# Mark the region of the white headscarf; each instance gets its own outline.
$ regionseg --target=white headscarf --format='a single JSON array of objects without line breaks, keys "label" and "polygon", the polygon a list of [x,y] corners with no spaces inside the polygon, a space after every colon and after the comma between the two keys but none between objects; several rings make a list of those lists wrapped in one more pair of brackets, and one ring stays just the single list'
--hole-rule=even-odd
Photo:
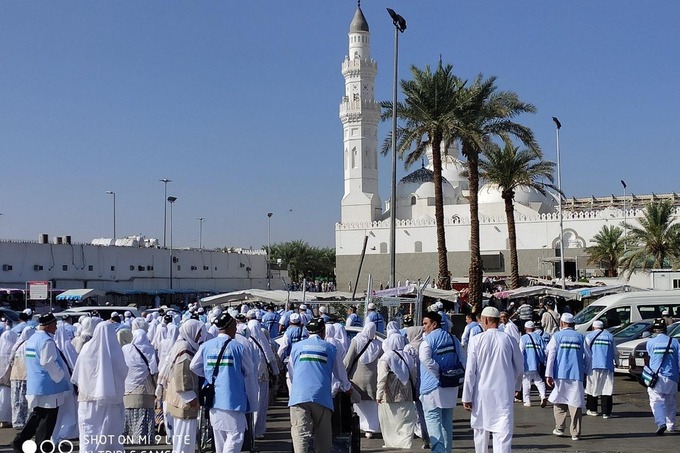
[{"label": "white headscarf", "polygon": [[75,366],[77,360],[78,354],[71,340],[70,332],[63,326],[58,327],[54,336],[54,340],[58,349],[63,355],[66,359],[69,369],[73,370]]},{"label": "white headscarf", "polygon": [[350,339],[349,339],[345,328],[343,324],[336,324],[334,329],[335,333],[334,337],[340,341],[346,352],[349,348],[350,344]]},{"label": "white headscarf", "polygon": [[84,345],[77,359],[73,373],[72,382],[79,386],[79,401],[95,401],[112,404],[122,404],[128,367],[125,362],[122,349],[116,337],[116,326],[108,322],[99,322],[96,327],[91,340]]},{"label": "white headscarf", "polygon": [[11,351],[11,355],[14,356],[18,348],[22,346],[35,332],[35,327],[31,326],[26,326],[22,331],[17,340],[13,346]]},{"label": "white headscarf", "polygon": [[337,329],[337,324],[330,323],[325,325],[325,340],[330,343],[336,346],[337,353],[344,361],[345,353],[346,355],[346,350],[344,346],[340,340],[336,337]]},{"label": "white headscarf", "polygon": [[5,330],[0,336],[0,377],[4,376],[9,368],[12,357],[12,352],[14,344],[16,344],[18,337],[16,333],[9,330]]},{"label": "white headscarf", "polygon": [[131,329],[134,333],[137,329],[141,330],[146,334],[149,328],[149,325],[147,321],[143,318],[134,318],[131,322]]},{"label": "white headscarf", "polygon": [[390,371],[392,371],[400,382],[404,385],[408,385],[410,371],[415,365],[413,357],[403,351],[406,344],[406,339],[401,335],[389,335],[383,343],[383,349],[385,350],[385,354],[381,357],[380,361],[386,361]]},{"label": "white headscarf", "polygon": [[189,319],[182,324],[179,329],[179,337],[168,355],[165,359],[161,370],[160,370],[158,382],[159,386],[166,386],[170,378],[170,372],[179,354],[188,349],[192,353],[196,353],[205,336],[205,325],[201,322],[197,320]]},{"label": "white headscarf", "polygon": [[396,321],[391,321],[387,324],[386,328],[386,332],[387,336],[394,334],[401,334],[399,327]]},{"label": "white headscarf", "polygon": [[133,330],[132,334],[133,336],[131,344],[133,345],[143,353],[147,359],[149,363],[149,368],[152,374],[158,373],[158,363],[157,355],[155,350],[148,339],[145,332],[141,329],[136,329],[138,330]]},{"label": "white headscarf", "polygon": [[368,364],[373,362],[379,357],[382,350],[379,340],[375,340],[376,326],[374,322],[367,322],[361,332],[355,336],[354,340],[356,343],[356,350],[358,354],[363,350],[367,343],[369,343],[369,345],[359,359],[364,364]]},{"label": "white headscarf", "polygon": [[89,337],[92,337],[95,329],[97,325],[103,320],[98,317],[86,317],[81,323],[81,336],[85,335]]}]

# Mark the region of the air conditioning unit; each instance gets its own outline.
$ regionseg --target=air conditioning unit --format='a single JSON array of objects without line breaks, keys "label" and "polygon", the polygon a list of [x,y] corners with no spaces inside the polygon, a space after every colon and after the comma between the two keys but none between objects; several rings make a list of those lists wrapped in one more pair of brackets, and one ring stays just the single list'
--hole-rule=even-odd
[{"label": "air conditioning unit", "polygon": [[49,238],[48,234],[39,234],[38,243],[41,244],[45,244],[49,243]]},{"label": "air conditioning unit", "polygon": [[58,245],[63,243],[63,238],[61,236],[57,236],[53,238],[53,243]]},{"label": "air conditioning unit", "polygon": [[13,268],[13,266],[8,264],[3,264],[2,269],[4,271],[11,271]]}]

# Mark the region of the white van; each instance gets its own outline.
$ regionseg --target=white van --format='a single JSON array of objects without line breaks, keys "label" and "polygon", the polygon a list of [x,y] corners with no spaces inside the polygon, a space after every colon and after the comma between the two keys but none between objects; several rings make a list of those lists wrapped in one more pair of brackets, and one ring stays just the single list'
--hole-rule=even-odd
[{"label": "white van", "polygon": [[680,289],[671,291],[649,291],[629,292],[605,296],[595,301],[576,314],[574,320],[576,324],[575,329],[584,334],[591,329],[592,323],[596,320],[600,320],[604,323],[605,329],[645,319],[654,319],[662,316],[663,311],[668,310],[672,318],[680,318]]}]

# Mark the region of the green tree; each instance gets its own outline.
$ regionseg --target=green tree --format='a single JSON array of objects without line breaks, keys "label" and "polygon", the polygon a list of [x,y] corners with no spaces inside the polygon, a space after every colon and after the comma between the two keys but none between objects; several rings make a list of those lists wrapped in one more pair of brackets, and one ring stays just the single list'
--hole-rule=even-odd
[{"label": "green tree", "polygon": [[511,274],[510,279],[510,288],[517,288],[519,284],[519,278],[516,228],[514,214],[514,197],[517,188],[532,188],[546,196],[544,184],[538,181],[545,178],[553,182],[553,170],[555,166],[554,162],[543,161],[541,153],[537,149],[531,150],[517,148],[507,144],[502,148],[494,143],[490,143],[484,148],[483,157],[479,162],[480,177],[499,187],[504,203],[508,232]]},{"label": "green tree", "polygon": [[620,265],[629,275],[638,270],[661,269],[676,266],[680,263],[680,223],[676,222],[678,215],[674,213],[675,209],[670,199],[656,202],[652,202],[645,206],[643,216],[638,221],[640,225],[636,226],[629,223],[625,225],[630,246],[620,261]]},{"label": "green tree", "polygon": [[596,244],[585,249],[588,254],[588,263],[598,265],[605,264],[605,277],[616,277],[618,274],[618,268],[619,262],[624,252],[625,247],[623,234],[624,229],[614,226],[604,225],[600,231],[589,241]]},{"label": "green tree", "polygon": [[540,149],[530,128],[513,121],[514,118],[523,113],[534,113],[537,109],[531,104],[520,101],[518,95],[511,91],[497,91],[495,76],[486,79],[480,74],[466,90],[464,107],[456,117],[454,134],[459,138],[462,145],[461,151],[467,160],[471,230],[470,246],[471,258],[469,272],[469,291],[468,300],[471,304],[481,306],[483,269],[480,250],[478,195],[479,189],[479,158],[488,143],[494,138],[501,138],[506,145],[511,145],[513,137],[532,152],[540,156]]},{"label": "green tree", "polygon": [[[461,97],[465,83],[453,74],[451,65],[445,65],[440,61],[434,73],[429,66],[422,70],[414,66],[410,68],[413,80],[402,80],[400,85],[405,97],[404,103],[397,103],[397,115],[403,121],[397,133],[398,142],[397,151],[404,161],[407,168],[423,156],[428,146],[432,146],[433,162],[432,160],[435,198],[435,213],[438,260],[438,287],[448,289],[450,285],[444,223],[444,204],[442,186],[442,165],[441,152],[443,143],[445,151],[454,139],[454,124],[464,101]],[[387,101],[380,103],[383,109],[382,121],[392,118],[392,102]],[[382,154],[387,153],[391,146],[391,133],[386,139],[382,148]],[[392,200],[389,209],[396,209],[396,202]]]},{"label": "green tree", "polygon": [[[292,281],[300,282],[305,278],[312,280],[317,279],[325,279],[329,280],[334,278],[335,260],[335,249],[331,248],[320,248],[311,246],[303,240],[292,241],[272,244],[270,256],[271,261],[275,262],[279,259],[287,268],[289,276]],[[266,250],[266,246],[262,247]]]}]

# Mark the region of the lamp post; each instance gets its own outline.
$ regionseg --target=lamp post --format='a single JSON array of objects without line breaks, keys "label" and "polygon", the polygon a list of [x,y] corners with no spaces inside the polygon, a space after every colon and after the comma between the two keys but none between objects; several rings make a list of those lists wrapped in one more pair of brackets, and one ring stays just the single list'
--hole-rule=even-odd
[{"label": "lamp post", "polygon": [[270,265],[271,243],[271,218],[273,215],[272,211],[267,213],[268,221],[268,238],[267,261],[267,289],[271,291],[271,270]]},{"label": "lamp post", "polygon": [[167,215],[167,204],[166,200],[168,199],[167,194],[167,184],[172,181],[172,180],[165,178],[164,179],[160,179],[159,182],[163,182],[164,184],[164,222],[163,241],[163,245],[164,249],[166,247]]},{"label": "lamp post", "polygon": [[170,279],[170,289],[174,288],[173,287],[173,269],[174,265],[173,246],[173,205],[177,198],[173,196],[169,196],[166,201],[170,203],[170,271],[169,275]]},{"label": "lamp post", "polygon": [[560,235],[560,273],[562,281],[562,289],[566,289],[565,279],[566,279],[565,273],[564,256],[563,228],[562,195],[561,180],[560,157],[560,136],[561,122],[555,117],[551,117],[556,126],[557,152],[557,174],[559,197],[559,213]]},{"label": "lamp post", "polygon": [[115,246],[116,236],[116,193],[112,191],[107,191],[106,193],[113,196],[113,236],[114,244]]},{"label": "lamp post", "polygon": [[393,109],[392,116],[392,173],[391,188],[390,211],[390,287],[395,287],[396,283],[396,184],[396,175],[397,153],[396,146],[397,124],[397,95],[398,73],[398,41],[399,33],[403,33],[407,27],[405,19],[390,8],[386,8],[392,20],[395,28],[394,49],[394,72],[392,105]]},{"label": "lamp post", "polygon": [[199,222],[199,249],[202,249],[202,228],[203,222],[205,219],[204,217],[200,217],[197,219]]},{"label": "lamp post", "polygon": [[624,196],[623,197],[623,203],[624,225],[624,251],[628,250],[627,249],[627,222],[626,201],[626,192],[627,186],[624,180],[620,180],[621,183],[623,187]]}]

